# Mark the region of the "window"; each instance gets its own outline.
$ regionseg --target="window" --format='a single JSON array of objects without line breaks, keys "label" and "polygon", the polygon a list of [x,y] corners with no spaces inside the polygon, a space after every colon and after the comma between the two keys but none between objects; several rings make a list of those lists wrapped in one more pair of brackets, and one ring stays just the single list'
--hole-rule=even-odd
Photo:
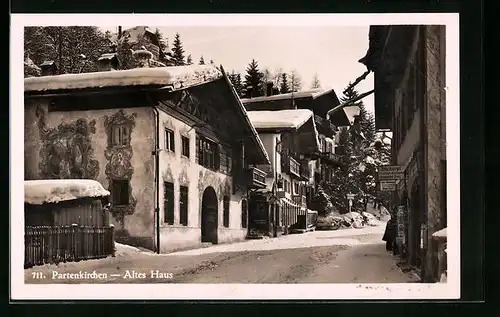
[{"label": "window", "polygon": [[247,200],[246,199],[242,199],[241,203],[242,215],[241,213],[242,220],[241,218],[242,228],[247,228],[248,206]]},{"label": "window", "polygon": [[111,193],[113,201],[113,204],[118,206],[127,205],[129,204],[129,181],[127,180],[112,180],[111,183]]},{"label": "window", "polygon": [[223,226],[227,228],[228,226],[229,228],[229,218],[230,214],[229,213],[229,209],[230,201],[228,196],[224,196],[223,201]]},{"label": "window", "polygon": [[116,125],[117,126],[113,126],[112,130],[111,139],[111,145],[114,146],[126,146],[130,144],[130,130],[128,126]]},{"label": "window", "polygon": [[174,184],[169,182],[164,182],[164,223],[171,225],[175,224],[174,223]]},{"label": "window", "polygon": [[188,224],[188,187],[186,186],[180,186],[180,217],[179,219],[180,225],[187,226]]},{"label": "window", "polygon": [[232,170],[232,160],[231,149],[225,146],[221,148],[220,157],[220,168],[221,172],[228,174],[230,174]]},{"label": "window", "polygon": [[182,155],[188,158],[189,158],[190,152],[189,145],[190,147],[190,141],[188,137],[182,136],[181,140],[182,144]]},{"label": "window", "polygon": [[300,194],[299,187],[299,183],[295,182],[294,182],[294,193],[295,195],[299,195]]},{"label": "window", "polygon": [[217,144],[203,137],[198,136],[197,140],[197,144],[198,164],[199,164],[209,169],[218,170],[220,166],[219,155],[219,148]]},{"label": "window", "polygon": [[169,129],[165,129],[165,149],[170,151],[175,152],[175,142],[174,131],[173,131]]}]

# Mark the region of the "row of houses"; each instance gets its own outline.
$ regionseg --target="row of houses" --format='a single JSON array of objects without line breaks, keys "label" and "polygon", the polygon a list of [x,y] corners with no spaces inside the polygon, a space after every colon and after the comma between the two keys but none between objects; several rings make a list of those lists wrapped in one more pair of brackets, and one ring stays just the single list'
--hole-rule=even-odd
[{"label": "row of houses", "polygon": [[116,241],[155,250],[162,253],[191,248],[207,243],[215,244],[241,240],[253,234],[277,236],[304,222],[318,184],[329,177],[339,161],[335,151],[334,140],[339,126],[349,125],[353,118],[343,109],[327,116],[327,111],[340,104],[334,90],[320,90],[241,100],[237,95],[223,68],[210,65],[159,67],[150,62],[155,56],[142,48],[134,52],[140,67],[127,70],[116,70],[116,58],[101,58],[99,72],[57,75],[53,62],[42,65],[42,76],[26,78],[24,83],[25,137],[25,180],[58,179],[89,179],[97,181],[110,192],[111,216]]}]

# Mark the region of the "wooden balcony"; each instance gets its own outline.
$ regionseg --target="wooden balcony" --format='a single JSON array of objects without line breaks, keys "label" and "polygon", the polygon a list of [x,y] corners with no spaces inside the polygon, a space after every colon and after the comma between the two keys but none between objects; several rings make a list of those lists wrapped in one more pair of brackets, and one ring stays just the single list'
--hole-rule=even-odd
[{"label": "wooden balcony", "polygon": [[307,162],[305,162],[300,164],[300,176],[302,180],[306,180],[306,181],[310,179],[310,171],[309,166]]},{"label": "wooden balcony", "polygon": [[283,173],[286,173],[295,178],[299,178],[301,177],[300,172],[300,163],[291,156],[282,153],[281,158],[281,168]]},{"label": "wooden balcony", "polygon": [[316,125],[316,127],[319,133],[327,136],[331,136],[335,134],[337,129],[335,125],[334,125],[329,121],[325,118],[315,115],[314,118]]},{"label": "wooden balcony", "polygon": [[337,166],[341,165],[341,156],[337,154],[330,152],[321,152],[321,157],[323,161],[329,165]]},{"label": "wooden balcony", "polygon": [[302,207],[307,207],[307,200],[305,195],[292,195],[292,200],[294,203],[295,204]]},{"label": "wooden balcony", "polygon": [[259,188],[265,188],[266,184],[265,180],[266,180],[267,173],[255,167],[250,167],[252,168],[247,168],[245,171],[245,180],[248,188],[258,189]]}]

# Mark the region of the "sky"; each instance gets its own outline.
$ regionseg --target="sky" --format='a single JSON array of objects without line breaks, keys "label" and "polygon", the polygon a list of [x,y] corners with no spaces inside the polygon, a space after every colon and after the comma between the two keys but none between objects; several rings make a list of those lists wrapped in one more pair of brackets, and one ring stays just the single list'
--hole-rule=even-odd
[{"label": "sky", "polygon": [[[228,27],[224,26],[202,27],[171,26],[161,27],[150,25],[151,29],[159,28],[171,47],[174,36],[178,32],[186,54],[192,54],[193,62],[197,64],[202,54],[207,64],[211,58],[216,65],[222,65],[228,74],[233,71],[244,73],[246,67],[254,58],[258,63],[261,71],[267,68],[272,72],[279,68],[286,72],[291,72],[294,68],[301,77],[303,90],[310,88],[315,74],[317,74],[322,88],[333,88],[340,98],[345,87],[366,71],[366,67],[357,61],[366,54],[368,46],[368,36],[369,26],[307,26],[297,27],[291,26],[277,27],[273,26],[251,27]],[[373,89],[373,75],[371,74],[356,86],[359,93]],[[362,99],[368,110],[373,112],[373,95]],[[117,26],[101,28],[116,32]],[[133,26],[121,26],[125,29]]]}]

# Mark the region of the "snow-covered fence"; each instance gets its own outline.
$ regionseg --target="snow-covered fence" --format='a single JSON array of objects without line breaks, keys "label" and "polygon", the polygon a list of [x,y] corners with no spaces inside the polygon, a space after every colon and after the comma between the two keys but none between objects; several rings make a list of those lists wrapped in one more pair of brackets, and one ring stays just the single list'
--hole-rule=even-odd
[{"label": "snow-covered fence", "polygon": [[24,267],[27,268],[37,265],[43,265],[43,264],[75,261],[102,258],[113,255],[115,251],[114,240],[114,226],[100,227],[81,226],[74,224],[71,226],[25,226],[25,254]]}]

